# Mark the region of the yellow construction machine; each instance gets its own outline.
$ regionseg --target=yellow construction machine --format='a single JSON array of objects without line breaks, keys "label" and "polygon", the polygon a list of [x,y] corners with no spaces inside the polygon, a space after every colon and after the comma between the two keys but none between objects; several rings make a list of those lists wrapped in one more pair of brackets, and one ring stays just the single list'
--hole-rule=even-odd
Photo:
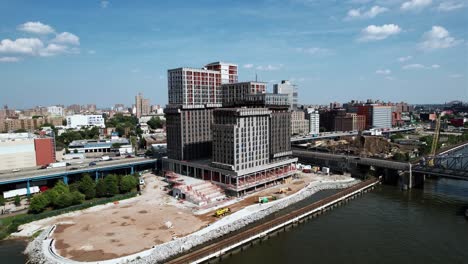
[{"label": "yellow construction machine", "polygon": [[436,154],[438,146],[440,134],[441,124],[441,115],[437,115],[435,127],[434,134],[432,142],[431,151],[429,155],[428,165],[431,167],[435,166],[434,165],[434,161]]},{"label": "yellow construction machine", "polygon": [[223,208],[216,210],[216,211],[214,215],[214,216],[219,217],[223,216],[231,212],[230,208],[225,207],[227,208]]}]

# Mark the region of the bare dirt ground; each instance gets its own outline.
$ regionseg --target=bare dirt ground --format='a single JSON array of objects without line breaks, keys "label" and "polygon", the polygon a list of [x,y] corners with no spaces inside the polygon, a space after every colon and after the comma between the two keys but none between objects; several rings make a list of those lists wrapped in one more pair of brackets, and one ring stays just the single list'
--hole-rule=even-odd
[{"label": "bare dirt ground", "polygon": [[[168,196],[163,189],[166,184],[157,177],[146,175],[146,185],[141,197],[129,203],[123,202],[97,212],[84,212],[76,216],[58,219],[55,221],[67,223],[59,225],[54,233],[56,241],[56,247],[61,256],[81,261],[98,261],[127,255],[148,249],[155,245],[170,241],[175,236],[180,237],[198,230],[208,223],[193,215],[188,205],[178,204],[175,200]],[[164,224],[169,220],[174,227],[169,228]]]},{"label": "bare dirt ground", "polygon": [[[181,237],[199,230],[218,219],[213,216],[215,209],[211,210],[206,213],[199,215],[193,214],[197,207],[187,202],[180,202],[169,196],[164,188],[167,184],[161,178],[147,173],[144,177],[146,183],[141,196],[103,207],[98,206],[66,215],[33,222],[28,229],[37,230],[57,223],[57,227],[53,234],[56,241],[55,246],[61,256],[79,261],[99,261],[133,254],[163,243],[170,241],[175,237]],[[279,199],[293,194],[301,190],[311,182],[325,180],[346,178],[346,176],[329,176],[314,174],[305,174],[299,172],[295,178],[290,182],[268,187],[249,195],[237,202],[228,206],[233,213],[257,202],[259,196],[275,196]],[[286,194],[278,194],[279,188],[289,188]],[[169,221],[173,224],[170,228],[165,224]]]}]

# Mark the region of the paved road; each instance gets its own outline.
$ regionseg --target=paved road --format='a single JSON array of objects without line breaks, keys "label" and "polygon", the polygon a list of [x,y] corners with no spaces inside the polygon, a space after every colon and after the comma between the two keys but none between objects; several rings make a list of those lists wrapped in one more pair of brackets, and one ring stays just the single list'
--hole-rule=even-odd
[{"label": "paved road", "polygon": [[[40,177],[54,176],[62,174],[66,172],[74,172],[72,173],[86,172],[97,169],[110,168],[117,165],[124,165],[146,161],[155,160],[141,157],[136,157],[134,158],[113,160],[109,161],[102,161],[96,162],[96,166],[89,166],[89,163],[85,163],[72,165],[67,167],[37,170],[26,171],[22,171],[14,173],[12,172],[0,174],[0,183],[9,181]],[[79,167],[83,165],[85,167]]]}]

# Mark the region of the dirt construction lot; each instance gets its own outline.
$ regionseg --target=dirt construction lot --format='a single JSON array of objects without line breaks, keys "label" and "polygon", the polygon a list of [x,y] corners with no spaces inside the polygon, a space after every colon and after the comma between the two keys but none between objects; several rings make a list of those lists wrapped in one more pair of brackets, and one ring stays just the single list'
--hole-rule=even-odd
[{"label": "dirt construction lot", "polygon": [[[58,226],[54,234],[56,241],[56,247],[61,256],[82,261],[94,261],[108,259],[131,254],[150,248],[155,245],[172,240],[173,236],[183,236],[198,230],[207,224],[192,214],[191,210],[187,204],[180,204],[166,194],[163,189],[166,184],[156,177],[147,175],[145,179],[146,183],[142,196],[128,202],[124,201],[118,204],[102,210],[97,213],[92,210],[85,211],[77,216],[65,218],[60,218],[55,221],[65,223]],[[168,229],[168,221],[172,223],[172,227]]]},{"label": "dirt construction lot", "polygon": [[[57,227],[53,234],[55,241],[55,246],[61,256],[80,261],[99,261],[128,255],[149,249],[156,245],[170,241],[175,237],[181,237],[199,230],[218,219],[213,216],[215,209],[199,215],[193,214],[196,209],[195,205],[186,202],[182,203],[169,196],[164,189],[167,183],[163,182],[161,178],[148,173],[144,177],[146,183],[141,196],[123,201],[119,203],[93,207],[80,212],[76,212],[66,215],[33,222],[31,226],[24,229],[37,230],[57,223]],[[286,183],[269,187],[258,191],[243,198],[233,204],[227,205],[233,213],[257,202],[259,196],[275,196],[279,199],[297,192],[313,181],[328,180],[332,179],[336,180],[347,177],[341,176],[330,176],[298,173],[296,177]],[[277,194],[280,188],[288,189],[285,194]]]}]

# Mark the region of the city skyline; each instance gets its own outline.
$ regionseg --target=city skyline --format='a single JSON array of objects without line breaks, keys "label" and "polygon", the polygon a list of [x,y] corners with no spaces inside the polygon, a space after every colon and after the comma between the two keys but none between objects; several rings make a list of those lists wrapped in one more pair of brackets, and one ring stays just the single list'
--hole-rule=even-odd
[{"label": "city skyline", "polygon": [[[267,82],[269,92],[273,84],[287,79],[299,86],[299,104],[326,104],[333,101],[363,100],[371,98],[387,101],[406,101],[410,103],[442,103],[458,99],[464,101],[468,100],[467,61],[459,58],[467,55],[468,33],[465,26],[468,22],[466,1],[426,1],[405,0],[385,1],[353,0],[342,3],[335,1],[294,1],[238,2],[234,4],[205,1],[195,3],[152,3],[143,1],[131,4],[117,1],[20,3],[16,1],[0,2],[0,13],[5,20],[0,29],[0,85],[3,89],[0,104],[20,109],[40,105],[96,103],[100,107],[123,103],[130,106],[135,94],[141,92],[154,104],[166,105],[167,69],[183,66],[199,68],[209,62],[224,61],[239,64],[240,81],[256,80]],[[34,97],[24,95],[38,90]]]}]

